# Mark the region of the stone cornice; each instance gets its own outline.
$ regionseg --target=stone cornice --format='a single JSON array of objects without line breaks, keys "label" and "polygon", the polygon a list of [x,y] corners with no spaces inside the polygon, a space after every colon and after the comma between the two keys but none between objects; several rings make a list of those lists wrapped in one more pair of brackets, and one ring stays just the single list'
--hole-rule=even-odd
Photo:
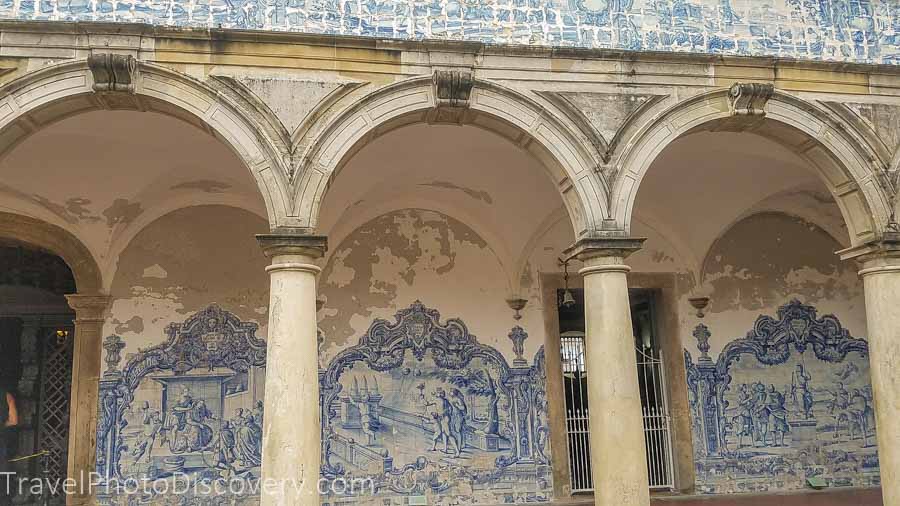
[{"label": "stone cornice", "polygon": [[256,238],[265,255],[269,258],[282,255],[300,255],[315,258],[322,258],[327,250],[327,237],[325,236],[277,231],[269,234],[258,234]]},{"label": "stone cornice", "polygon": [[881,260],[890,263],[900,265],[900,233],[896,232],[885,232],[881,238],[836,252],[842,260],[853,260],[864,264],[876,260]]},{"label": "stone cornice", "polygon": [[587,238],[579,240],[573,245],[563,252],[564,258],[568,260],[575,259],[582,261],[600,257],[611,257],[624,259],[633,253],[641,249],[646,238],[626,237],[611,237],[607,238]]},{"label": "stone cornice", "polygon": [[[0,32],[31,32],[78,35],[91,34],[106,34],[119,36],[119,42],[130,36],[144,38],[172,38],[214,41],[218,43],[225,41],[266,43],[309,44],[403,51],[443,51],[461,53],[495,54],[549,58],[601,59],[636,62],[683,62],[764,67],[783,65],[811,70],[817,69],[842,72],[872,73],[874,69],[887,74],[900,75],[900,65],[852,63],[763,56],[744,56],[662,51],[629,51],[617,49],[538,46],[519,44],[495,44],[479,42],[435,39],[418,40],[387,39],[374,37],[312,34],[293,32],[230,29],[205,29],[129,23],[0,20]],[[115,45],[106,44],[105,48],[116,49]]]},{"label": "stone cornice", "polygon": [[[307,54],[301,59],[313,60],[327,53],[332,61],[400,64],[400,59],[385,58],[385,54],[420,53],[422,57],[403,58],[402,67],[430,66],[436,62],[428,56],[438,53],[479,56],[473,62],[492,56],[554,60],[577,60],[581,63],[568,70],[566,66],[516,65],[516,71],[550,71],[558,73],[578,73],[584,70],[583,62],[616,62],[619,66],[602,73],[636,76],[642,73],[642,66],[672,65],[675,70],[656,69],[655,76],[708,77],[728,81],[715,85],[730,86],[732,80],[755,81],[775,81],[776,88],[789,88],[778,85],[779,81],[790,83],[789,89],[833,90],[842,85],[859,85],[875,78],[877,86],[900,87],[900,65],[884,65],[790,59],[765,56],[726,56],[694,53],[551,47],[541,46],[489,44],[477,42],[442,40],[400,40],[365,37],[222,29],[196,29],[123,23],[93,22],[21,21],[0,21],[0,31],[4,36],[4,49],[19,57],[39,57],[51,50],[57,60],[68,54],[74,59],[94,50],[130,52],[142,60],[163,62],[154,53],[180,54],[180,63],[211,63],[203,55],[217,54],[216,64],[228,64],[229,43],[239,46],[242,65],[252,65],[252,59],[280,58],[260,65],[270,67],[305,68],[285,58],[287,51],[278,46],[299,47],[305,46],[334,49],[329,53],[318,51],[318,56]],[[32,36],[16,37],[15,33],[53,35],[52,39],[36,39]],[[102,48],[96,47],[94,35],[106,41]],[[696,71],[692,71],[683,65],[696,65]]]}]

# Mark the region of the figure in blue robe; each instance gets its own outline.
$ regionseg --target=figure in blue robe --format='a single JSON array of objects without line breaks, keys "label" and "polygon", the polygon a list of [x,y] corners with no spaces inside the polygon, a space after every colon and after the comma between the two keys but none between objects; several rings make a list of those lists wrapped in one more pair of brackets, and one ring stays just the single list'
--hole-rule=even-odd
[{"label": "figure in blue robe", "polygon": [[255,417],[247,410],[243,408],[239,408],[233,423],[235,427],[235,451],[238,461],[245,467],[255,467],[261,465],[261,455],[262,429],[257,423]]}]

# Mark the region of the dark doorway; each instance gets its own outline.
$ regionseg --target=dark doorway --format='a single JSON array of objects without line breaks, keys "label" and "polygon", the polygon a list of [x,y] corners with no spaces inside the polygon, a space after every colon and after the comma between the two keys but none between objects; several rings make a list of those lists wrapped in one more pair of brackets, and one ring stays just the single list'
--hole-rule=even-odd
[{"label": "dark doorway", "polygon": [[[62,259],[48,252],[12,242],[0,242],[0,385],[15,396],[20,424],[2,432],[8,455],[17,460],[11,464],[9,471],[15,472],[17,478],[41,477],[45,464],[49,480],[66,479],[74,335],[73,314],[65,299],[64,294],[75,293],[75,282],[71,271]],[[40,499],[31,496],[27,486],[15,503],[33,503]],[[35,455],[42,452],[48,453],[45,460]],[[53,503],[62,502],[64,497],[54,497]]]}]

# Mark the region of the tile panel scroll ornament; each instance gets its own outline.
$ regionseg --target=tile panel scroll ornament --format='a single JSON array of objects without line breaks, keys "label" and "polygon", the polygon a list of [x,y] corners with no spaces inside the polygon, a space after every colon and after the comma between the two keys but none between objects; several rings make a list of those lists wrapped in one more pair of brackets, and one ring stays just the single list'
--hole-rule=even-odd
[{"label": "tile panel scroll ornament", "polygon": [[343,350],[320,372],[323,450],[322,477],[334,480],[368,480],[375,493],[351,498],[333,493],[323,498],[323,504],[385,504],[390,501],[428,498],[428,504],[513,503],[549,501],[552,488],[549,455],[544,348],[539,350],[530,366],[522,356],[527,333],[517,326],[509,333],[517,356],[511,367],[499,350],[479,342],[458,317],[442,322],[439,312],[417,301],[397,313],[394,322],[376,318],[356,345]]},{"label": "tile panel scroll ornament", "polygon": [[729,342],[715,360],[709,356],[711,331],[703,323],[696,326],[694,333],[701,354],[695,364],[689,351],[684,351],[693,430],[697,489],[705,493],[761,492],[805,488],[809,479],[820,479],[830,486],[878,486],[880,480],[867,341],[851,336],[834,315],[818,317],[815,307],[793,300],[778,309],[776,317],[760,316],[746,336]]},{"label": "tile panel scroll ornament", "polygon": [[[134,351],[120,369],[121,355],[127,346],[119,336],[108,336],[104,342],[106,369],[100,380],[100,409],[97,433],[97,471],[100,481],[98,501],[102,504],[133,504],[134,494],[124,495],[134,483],[169,483],[168,487],[141,487],[154,492],[141,499],[142,503],[168,504],[171,499],[155,493],[160,490],[174,493],[174,483],[179,483],[191,493],[224,482],[236,504],[259,502],[249,485],[258,479],[261,461],[263,404],[262,397],[267,344],[256,336],[257,324],[242,321],[233,314],[215,305],[211,305],[180,323],[172,323],[166,327],[167,340],[162,344]],[[221,504],[222,497],[200,493],[190,504]],[[237,482],[248,484],[237,494],[232,486]]]}]

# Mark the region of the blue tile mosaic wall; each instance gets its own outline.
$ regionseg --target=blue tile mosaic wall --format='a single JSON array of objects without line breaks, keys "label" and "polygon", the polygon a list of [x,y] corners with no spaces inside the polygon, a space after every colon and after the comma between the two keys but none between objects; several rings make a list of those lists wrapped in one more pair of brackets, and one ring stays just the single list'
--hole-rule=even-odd
[{"label": "blue tile mosaic wall", "polygon": [[335,356],[321,375],[323,434],[323,475],[348,481],[369,480],[372,485],[362,498],[334,495],[323,498],[323,505],[352,504],[405,504],[416,499],[415,504],[444,505],[491,503],[526,503],[550,501],[552,488],[544,354],[542,347],[531,364],[522,356],[527,333],[519,326],[508,333],[516,356],[511,365],[497,349],[480,343],[459,318],[442,322],[438,311],[417,302],[397,313],[395,321],[376,319],[358,343]]},{"label": "blue tile mosaic wall", "polygon": [[760,316],[746,336],[728,343],[716,359],[708,356],[710,332],[702,323],[694,331],[700,353],[696,364],[690,352],[685,354],[692,420],[697,490],[706,493],[762,492],[806,487],[808,479],[820,480],[827,486],[879,486],[880,478],[871,382],[869,376],[868,342],[851,336],[834,315],[818,316],[815,308],[794,300],[779,308],[776,317]]},{"label": "blue tile mosaic wall", "polygon": [[900,62],[900,3],[895,0],[0,0],[0,18],[27,20],[111,21],[205,28],[255,29],[405,39],[451,39],[499,43],[657,51],[674,51],[742,55],[766,55],[798,58],[893,64]]},{"label": "blue tile mosaic wall", "polygon": [[98,503],[106,505],[168,504],[174,495],[193,498],[191,505],[222,505],[222,498],[213,486],[218,482],[237,504],[258,504],[258,481],[261,462],[264,372],[266,357],[266,343],[255,336],[258,324],[240,321],[234,314],[212,305],[190,317],[183,323],[173,323],[166,327],[167,337],[164,343],[134,352],[120,369],[121,353],[127,346],[117,335],[105,339],[107,369],[100,379],[100,402],[98,422],[96,470],[100,477],[97,490]]},{"label": "blue tile mosaic wall", "polygon": [[[480,343],[459,318],[442,321],[439,312],[418,302],[398,312],[394,323],[377,318],[355,346],[344,349],[320,370],[323,452],[322,476],[337,486],[324,487],[323,504],[407,504],[419,498],[431,505],[483,503],[549,502],[552,488],[544,353],[542,347],[530,363],[523,355],[527,332],[517,325],[508,334],[515,356],[511,363],[497,349]],[[98,503],[106,505],[171,504],[176,490],[193,505],[258,504],[262,440],[265,342],[256,337],[257,324],[240,321],[235,315],[212,304],[181,323],[170,323],[164,343],[132,353],[120,367],[125,344],[117,335],[105,339],[107,369],[101,379],[97,441]]]}]

